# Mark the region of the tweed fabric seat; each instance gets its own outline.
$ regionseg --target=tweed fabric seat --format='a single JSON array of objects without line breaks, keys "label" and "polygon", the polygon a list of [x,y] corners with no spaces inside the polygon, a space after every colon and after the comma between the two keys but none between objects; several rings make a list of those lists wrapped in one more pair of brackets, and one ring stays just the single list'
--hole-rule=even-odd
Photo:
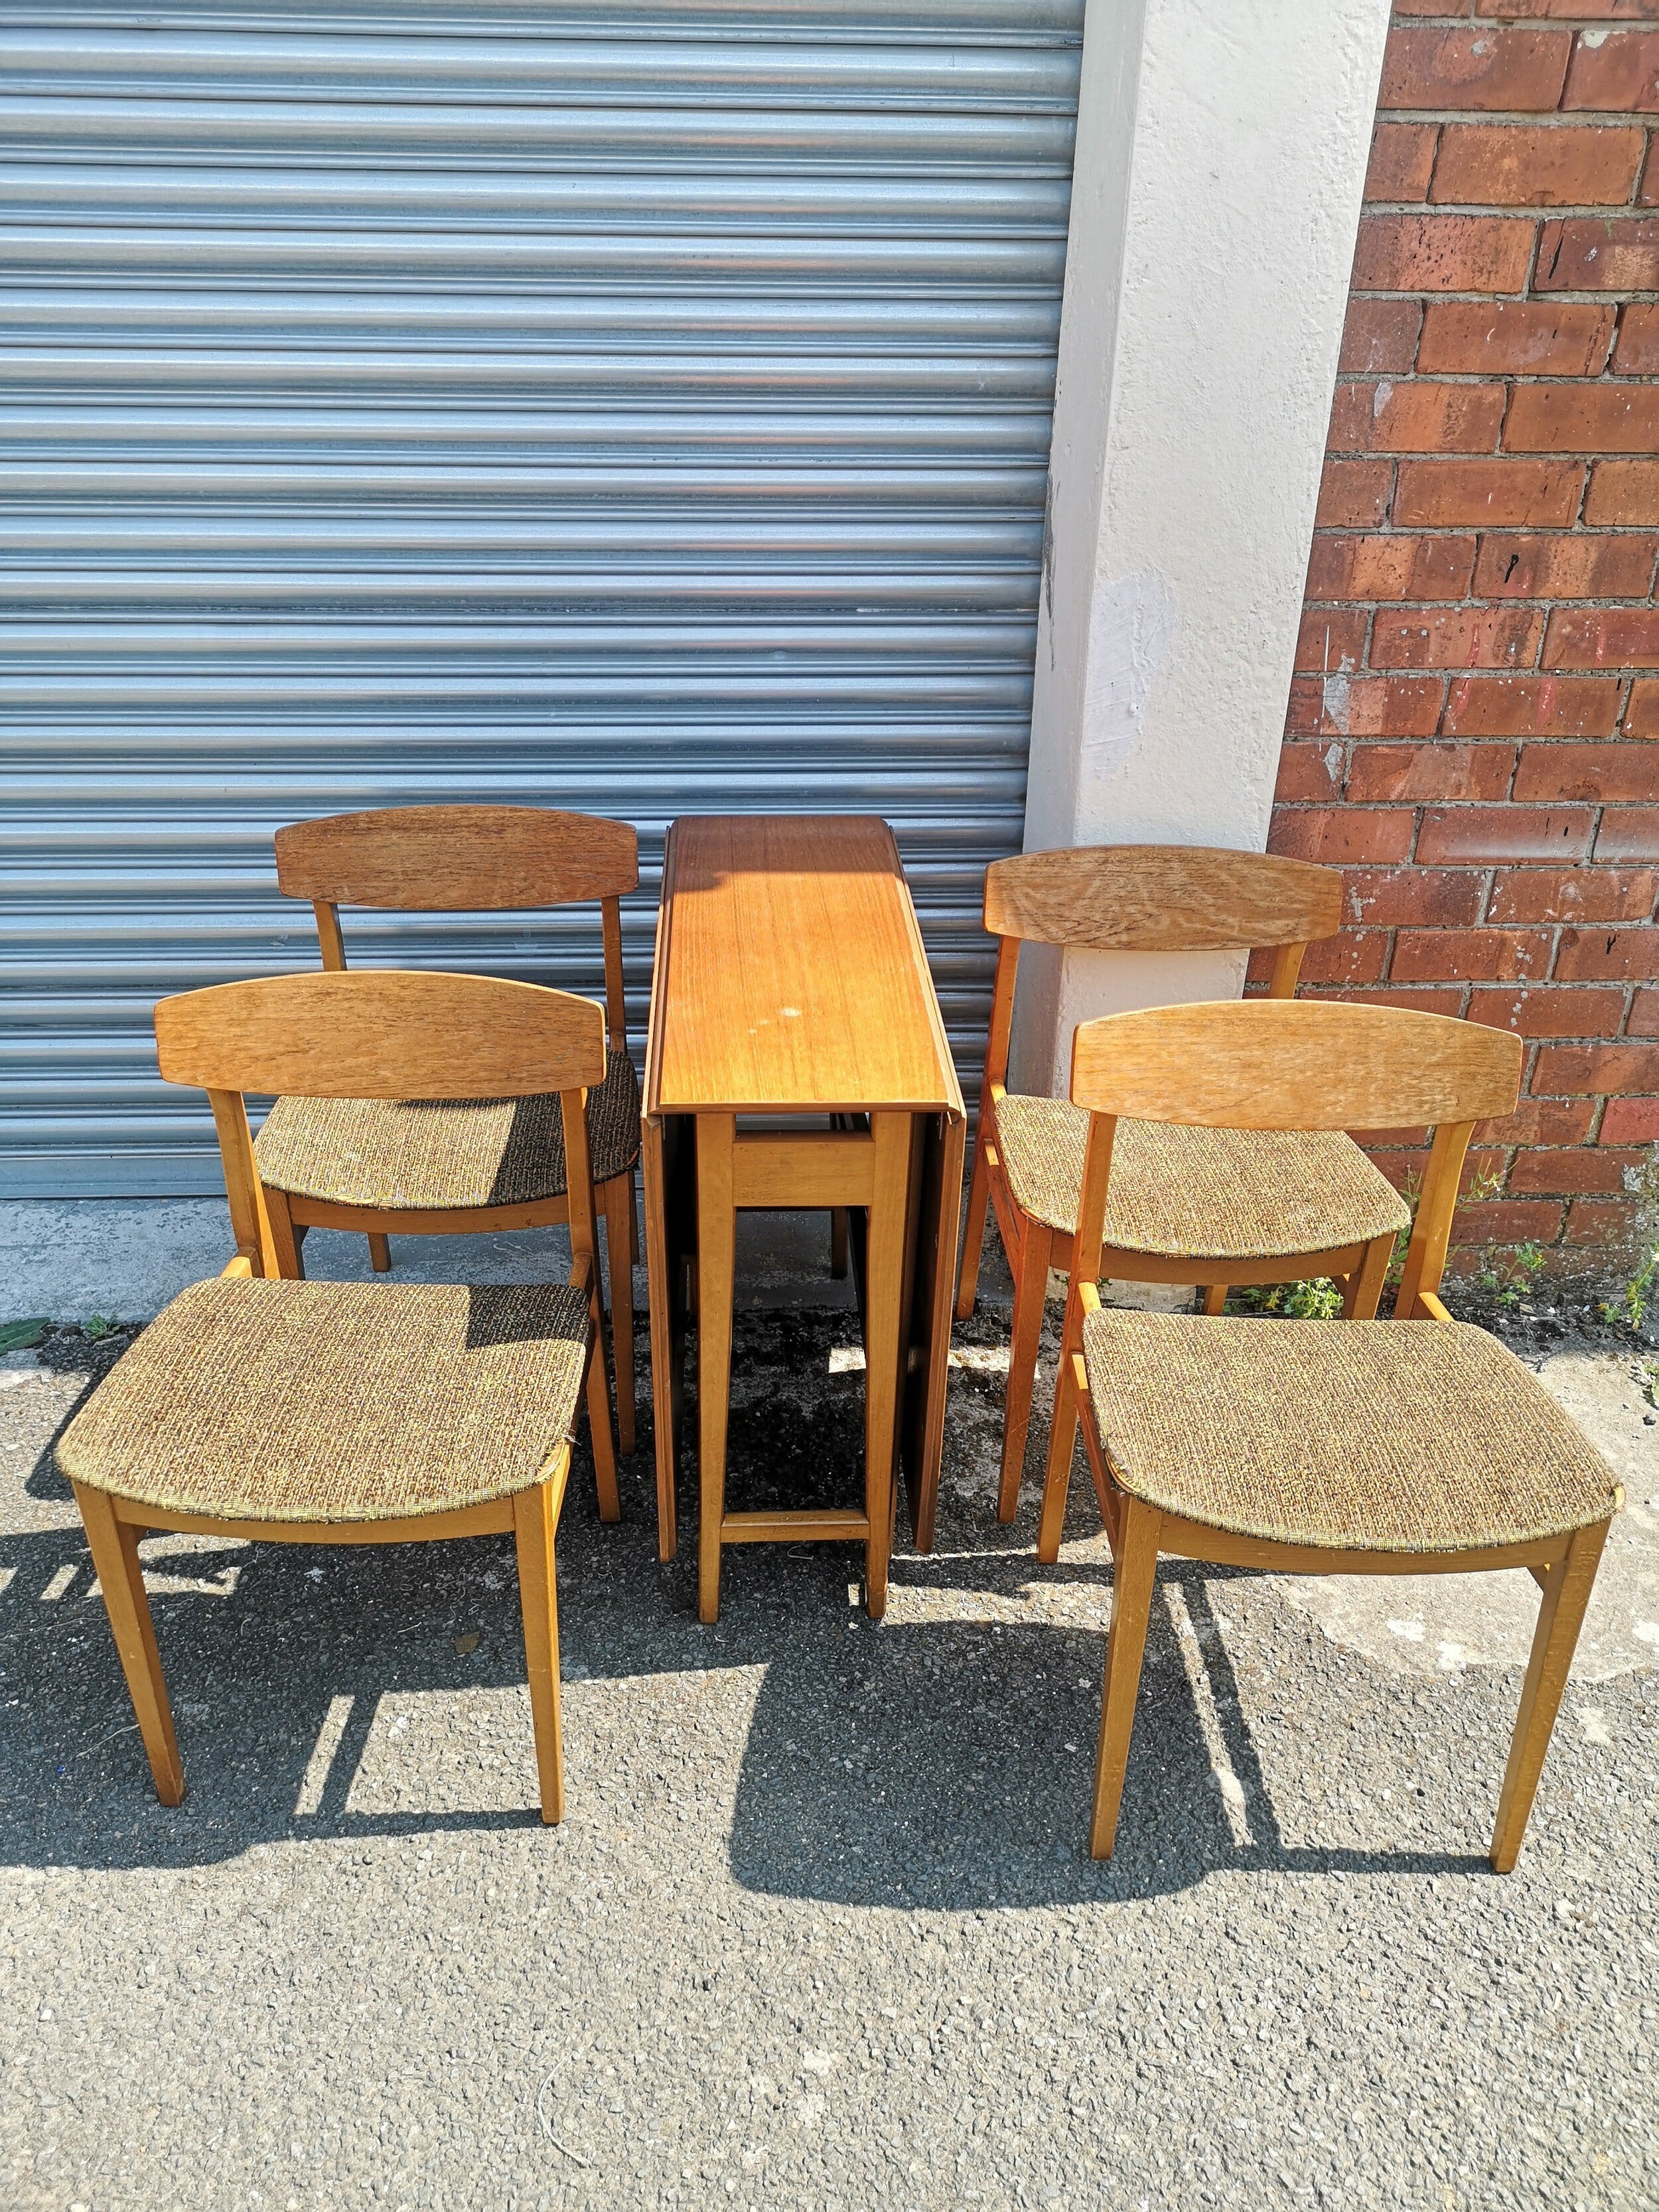
[{"label": "tweed fabric seat", "polygon": [[1481,1329],[1437,1322],[1293,1322],[1164,1316],[1102,1310],[1083,1322],[1084,1360],[1101,1442],[1121,1488],[1147,1504],[1220,1530],[1294,1545],[1408,1554],[1446,1553],[1561,1534],[1604,1520],[1617,1508],[1618,1487],[1607,1466],[1527,1367]]},{"label": "tweed fabric seat", "polygon": [[[294,1194],[330,1203],[392,1210],[449,1209],[525,1204],[565,1195],[567,1185],[560,1104],[556,1092],[516,1099],[448,1101],[387,1101],[288,1097],[276,1100],[254,1145],[261,1181]],[[637,1077],[626,1050],[611,1049],[603,1084],[589,1091],[586,1109],[592,1180],[599,1184],[631,1170],[641,1148],[641,1097]]]},{"label": "tweed fabric seat", "polygon": [[[1396,1233],[1410,1224],[1409,1206],[1353,1142],[1340,1131],[1281,1132],[1201,1127],[1124,1119],[1116,1127],[1109,1188],[1104,1241],[1121,1250],[1200,1259],[1247,1259],[1332,1249]],[[1075,1233],[1090,1116],[1068,1100],[1008,1093],[996,1107],[996,1124],[1009,1185],[1026,1215],[1066,1236]]]},{"label": "tweed fabric seat", "polygon": [[536,1485],[573,1430],[586,1356],[588,1305],[582,1291],[556,1285],[417,1286],[217,1279],[185,1289],[137,1338],[58,1441],[58,1465],[74,1481],[165,1510],[222,1518],[352,1523],[443,1512],[510,1495]]}]

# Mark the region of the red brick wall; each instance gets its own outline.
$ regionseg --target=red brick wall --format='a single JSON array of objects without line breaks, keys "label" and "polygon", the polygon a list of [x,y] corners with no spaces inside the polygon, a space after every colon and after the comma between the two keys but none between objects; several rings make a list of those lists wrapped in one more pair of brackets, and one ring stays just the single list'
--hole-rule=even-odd
[{"label": "red brick wall", "polygon": [[1634,1186],[1659,1131],[1659,606],[1653,598],[1659,524],[1659,0],[1481,0],[1455,14],[1425,0],[1395,5],[1357,252],[1275,812],[1273,848],[1344,866],[1351,928],[1307,963],[1310,986],[1512,1027],[1528,1045],[1522,1109],[1478,1158],[1501,1192],[1460,1217],[1466,1245],[1538,1241],[1559,1272],[1616,1271],[1636,1236]]}]

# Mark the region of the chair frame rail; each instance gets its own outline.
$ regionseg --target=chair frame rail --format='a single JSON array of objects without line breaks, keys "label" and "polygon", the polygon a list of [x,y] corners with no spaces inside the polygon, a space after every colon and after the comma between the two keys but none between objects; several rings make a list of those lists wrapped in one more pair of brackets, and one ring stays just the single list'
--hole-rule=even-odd
[{"label": "chair frame rail", "polygon": [[[73,1486],[158,1796],[168,1806],[183,1800],[183,1768],[137,1547],[146,1532],[163,1530],[300,1544],[378,1544],[438,1540],[510,1532],[514,1535],[543,1821],[562,1820],[564,1797],[554,1544],[573,1453],[566,1437],[538,1482],[507,1497],[438,1513],[358,1522],[255,1519],[173,1511],[76,1480]],[[368,1056],[384,1064],[379,1095],[403,1095],[392,1068],[400,1040],[417,1040],[425,1026],[418,1001],[453,1001],[447,1046],[464,1068],[470,1010],[475,1035],[494,1028],[504,994],[531,994],[553,1027],[570,1033],[570,1052],[550,1066],[533,1032],[520,1038],[518,1075],[526,1092],[549,1088],[548,1077],[592,1072],[604,1065],[603,1015],[594,1002],[493,979],[372,972],[323,991],[315,977],[280,978],[221,986],[163,1001],[157,1010],[158,1055],[164,1079],[188,1083],[204,1067],[227,1073],[227,1050],[215,1031],[230,1027],[249,1059],[251,1088],[271,1053],[311,1060],[322,1095],[337,1095],[340,1055],[333,1042],[357,1018],[373,1037]],[[580,1396],[586,1400],[602,1521],[618,1522],[620,1506],[597,1260],[597,1220],[588,1168],[585,1084],[559,1090],[567,1158],[572,1263],[566,1285],[585,1295],[589,1324]],[[220,1140],[236,1251],[221,1279],[297,1279],[297,1256],[284,1235],[286,1217],[257,1174],[244,1092],[216,1085],[208,1091]]]},{"label": "chair frame rail", "polygon": [[[458,805],[371,810],[288,825],[275,836],[279,890],[313,903],[325,972],[344,972],[347,963],[338,908],[342,903],[399,911],[489,911],[599,901],[601,909],[608,1049],[628,1050],[620,900],[639,885],[637,836],[631,825],[606,817],[532,808]],[[267,1199],[293,1270],[302,1273],[305,1231],[314,1226],[364,1233],[375,1273],[391,1271],[390,1235],[438,1236],[507,1231],[566,1224],[568,1198],[462,1208],[398,1209],[323,1200],[271,1189]],[[632,1268],[641,1255],[635,1170],[633,1167],[593,1187],[605,1227],[605,1254],[621,1451],[629,1456],[637,1443]]]},{"label": "chair frame rail", "polygon": [[[1074,1271],[1068,1294],[1038,1541],[1038,1558],[1051,1564],[1059,1555],[1078,1430],[1114,1558],[1114,1580],[1090,1832],[1091,1856],[1109,1858],[1115,1839],[1158,1559],[1163,1554],[1283,1573],[1392,1575],[1528,1569],[1543,1593],[1489,1854],[1495,1871],[1509,1872],[1516,1862],[1611,1518],[1561,1535],[1448,1552],[1406,1553],[1287,1544],[1225,1531],[1153,1507],[1121,1487],[1094,1415],[1082,1345],[1085,1322],[1101,1309],[1098,1267]],[[1310,1115],[1299,1126],[1341,1126],[1346,1115],[1318,1106],[1346,1053],[1345,1037],[1368,1030],[1406,1064],[1418,1048],[1442,1047],[1439,1067],[1405,1067],[1416,1077],[1419,1103],[1437,1080],[1442,1110],[1393,1317],[1453,1321],[1438,1294],[1463,1163],[1476,1122],[1515,1109],[1522,1051],[1513,1035],[1446,1018],[1346,1005],[1297,1010],[1316,1017],[1308,1034],[1326,1049],[1309,1054],[1298,1077],[1310,1091]],[[1111,1066],[1124,1060],[1121,1025],[1182,1015],[1173,1008],[1083,1024],[1073,1043],[1073,1100],[1091,1112],[1076,1243],[1082,1253],[1101,1252],[1117,1114],[1109,1110]],[[1184,1010],[1188,1019],[1211,1030],[1213,1052],[1252,1007],[1230,1005]],[[1388,1097],[1379,1092],[1368,1126],[1392,1126]],[[1173,1102],[1187,1048],[1183,1043],[1169,1074]],[[1342,1325],[1262,1322],[1261,1327]]]},{"label": "chair frame rail", "polygon": [[[1006,1085],[1018,959],[1023,942],[1128,951],[1186,949],[1272,950],[1268,997],[1291,1000],[1310,942],[1340,931],[1343,891],[1338,872],[1291,859],[1216,848],[1127,846],[1063,849],[1018,855],[987,869],[983,923],[999,943],[955,1315],[963,1321],[973,1314],[988,1216],[994,1216],[1015,1286],[997,1511],[1002,1523],[1015,1519],[1023,1479],[1050,1271],[1075,1276],[1077,1239],[1024,1213],[1012,1191],[1002,1155],[997,1121]],[[1219,1314],[1230,1286],[1329,1276],[1341,1285],[1345,1317],[1369,1318],[1376,1313],[1395,1240],[1391,1235],[1360,1243],[1221,1261],[1102,1247],[1100,1268],[1109,1279],[1146,1283],[1189,1283],[1201,1272],[1206,1313]]]}]

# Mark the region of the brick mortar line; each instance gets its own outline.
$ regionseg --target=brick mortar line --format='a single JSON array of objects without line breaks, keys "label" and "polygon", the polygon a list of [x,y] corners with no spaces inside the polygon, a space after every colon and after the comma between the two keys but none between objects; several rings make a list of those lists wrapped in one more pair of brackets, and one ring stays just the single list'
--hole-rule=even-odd
[{"label": "brick mortar line", "polygon": [[[1551,612],[1637,612],[1656,611],[1652,588],[1638,597],[1587,599],[1517,595],[1497,599],[1472,597],[1459,599],[1362,597],[1310,597],[1304,600],[1304,612],[1330,609],[1348,611],[1398,610],[1407,613],[1492,612],[1509,608]],[[1620,660],[1598,672],[1564,666],[1542,672],[1553,674],[1601,673],[1606,680],[1650,672],[1659,679],[1659,661]],[[1386,673],[1445,674],[1452,672],[1471,675],[1484,672],[1475,666],[1454,672],[1414,665],[1410,670],[1390,667]]]},{"label": "brick mortar line", "polygon": [[[1417,367],[1396,371],[1339,369],[1335,388],[1388,385],[1393,392],[1425,385],[1450,385],[1477,391],[1502,386],[1558,386],[1581,392],[1611,389],[1632,392],[1659,388],[1659,373],[1613,374],[1610,363],[1602,369],[1576,375],[1558,371],[1516,369],[1450,370]],[[1621,449],[1585,447],[1579,451],[1584,459],[1644,458],[1653,453],[1652,447],[1639,449],[1634,455]],[[1419,450],[1431,458],[1442,452],[1440,448],[1389,449],[1394,458],[1415,458]],[[1379,457],[1363,449],[1328,447],[1328,457],[1345,457],[1358,449],[1366,458]],[[1459,458],[1455,451],[1447,458]]]},{"label": "brick mortar line", "polygon": [[[1460,538],[1505,537],[1543,538],[1573,543],[1650,536],[1659,538],[1659,520],[1648,524],[1595,524],[1585,522],[1570,525],[1489,523],[1401,525],[1386,517],[1374,525],[1321,524],[1316,526],[1315,537],[1391,537],[1454,540]],[[1416,458],[1482,459],[1479,456],[1419,456],[1335,454],[1327,458],[1362,460],[1395,460]]]},{"label": "brick mortar line", "polygon": [[1467,9],[1461,15],[1448,12],[1420,15],[1396,9],[1391,11],[1391,28],[1442,27],[1496,31],[1506,28],[1608,29],[1628,22],[1642,27],[1642,20],[1587,15],[1559,18],[1553,17],[1477,14]]},{"label": "brick mortar line", "polygon": [[[1435,608],[1451,612],[1496,612],[1510,606],[1528,610],[1563,607],[1573,612],[1639,612],[1654,611],[1652,600],[1606,602],[1551,601],[1440,601],[1419,602],[1365,599],[1304,603],[1316,611],[1328,607],[1369,614],[1397,609],[1410,613]],[[1620,659],[1589,669],[1573,665],[1546,665],[1540,661],[1523,672],[1517,664],[1506,662],[1487,670],[1476,664],[1452,667],[1420,663],[1401,664],[1371,672],[1422,677],[1474,678],[1480,675],[1529,672],[1565,677],[1582,675],[1622,682],[1650,674],[1659,678],[1659,662]],[[1334,675],[1358,673],[1358,669],[1327,668],[1297,668],[1295,672]]]},{"label": "brick mortar line", "polygon": [[[1640,130],[1651,134],[1656,126],[1654,110],[1569,108],[1557,105],[1549,108],[1447,108],[1385,106],[1379,100],[1374,123],[1382,125],[1431,126],[1453,125],[1492,129],[1551,127],[1566,131],[1612,129]],[[1651,34],[1659,34],[1658,19],[1648,27]]]},{"label": "brick mortar line", "polygon": [[[1378,289],[1351,286],[1349,301],[1393,301],[1431,306],[1443,302],[1485,306],[1516,302],[1540,305],[1588,305],[1614,308],[1633,301],[1644,303],[1659,297],[1659,283],[1616,291],[1595,291],[1553,288],[1534,292],[1529,283],[1527,287],[1513,291],[1477,290]],[[1659,224],[1659,207],[1653,210],[1656,224]]]},{"label": "brick mortar line", "polygon": [[[1659,595],[1652,589],[1636,597],[1603,594],[1593,599],[1571,596],[1541,597],[1537,594],[1517,594],[1497,599],[1479,597],[1471,592],[1457,599],[1431,596],[1402,597],[1363,594],[1348,596],[1310,592],[1304,599],[1304,611],[1331,607],[1416,610],[1484,609],[1513,605],[1569,611],[1639,611],[1659,604]],[[1647,664],[1620,661],[1605,670],[1608,679],[1619,673],[1642,675]],[[1357,531],[1340,534],[1358,538],[1381,535],[1407,543],[1416,532],[1376,533]],[[1572,532],[1554,533],[1572,542],[1579,542]],[[1419,673],[1447,673],[1443,671],[1420,670]],[[1564,668],[1554,672],[1563,674],[1576,672]],[[1652,671],[1659,678],[1659,664]]]},{"label": "brick mortar line", "polygon": [[1643,20],[1589,15],[1553,17],[1475,13],[1468,0],[1465,0],[1464,12],[1456,15],[1449,9],[1419,15],[1396,7],[1390,11],[1393,27],[1451,27],[1491,31],[1511,28],[1536,27],[1562,29],[1576,26],[1589,29],[1616,27],[1624,23],[1642,24]]},{"label": "brick mortar line", "polygon": [[[1551,204],[1459,202],[1378,199],[1362,202],[1362,218],[1376,215],[1446,216],[1459,219],[1492,219],[1504,221],[1619,221],[1627,215],[1638,220],[1659,220],[1659,204],[1651,204],[1632,198],[1622,202]],[[1639,176],[1632,190],[1639,188]]]},{"label": "brick mortar line", "polygon": [[[1514,659],[1491,665],[1430,665],[1416,663],[1376,665],[1369,659],[1376,613],[1397,607],[1413,611],[1415,602],[1362,600],[1354,602],[1314,602],[1316,609],[1331,605],[1368,615],[1360,659],[1351,667],[1321,665],[1295,667],[1293,674],[1350,678],[1363,674],[1419,678],[1439,677],[1452,680],[1509,676],[1583,677],[1606,681],[1634,680],[1647,673],[1659,678],[1659,664],[1622,660],[1597,667],[1547,665],[1542,657],[1549,624],[1542,624],[1532,658],[1523,663]],[[1432,603],[1458,612],[1515,605],[1531,609],[1536,602]],[[1618,603],[1602,611],[1649,611],[1649,601]],[[1552,608],[1562,603],[1547,602]]]},{"label": "brick mortar line", "polygon": [[[1514,449],[1499,444],[1486,447],[1415,448],[1327,447],[1327,460],[1407,462],[1443,460],[1453,463],[1494,460],[1572,463],[1588,467],[1604,461],[1659,461],[1659,453],[1652,447],[1626,449]],[[1589,526],[1602,530],[1621,526],[1605,525]],[[1431,378],[1416,380],[1432,382],[1439,380]],[[1644,526],[1623,526],[1632,530]]]}]

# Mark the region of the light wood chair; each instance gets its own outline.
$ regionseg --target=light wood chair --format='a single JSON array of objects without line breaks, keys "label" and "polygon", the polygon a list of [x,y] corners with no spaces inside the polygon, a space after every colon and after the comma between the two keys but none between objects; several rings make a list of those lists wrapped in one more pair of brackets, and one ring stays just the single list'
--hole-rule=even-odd
[{"label": "light wood chair", "polygon": [[[605,1235],[621,1449],[631,1454],[635,1440],[632,1264],[639,1254],[635,1171],[641,1145],[640,1085],[628,1051],[619,898],[638,885],[637,835],[628,823],[534,808],[435,805],[373,811],[293,824],[276,832],[278,888],[314,905],[325,971],[346,968],[337,908],[343,904],[402,911],[494,911],[601,902],[609,1051],[604,1079],[588,1096],[589,1146]],[[509,1101],[277,1099],[254,1148],[276,1236],[290,1272],[302,1273],[303,1231],[312,1225],[365,1231],[376,1271],[390,1269],[389,1233],[436,1235],[538,1227],[566,1220],[565,1158],[556,1101],[544,1085],[537,1096]]]},{"label": "light wood chair", "polygon": [[[973,1313],[988,1211],[994,1211],[1015,1288],[998,1508],[1002,1522],[1017,1514],[1050,1269],[1072,1275],[1088,1118],[1068,1101],[1009,1092],[1005,1087],[1021,943],[1133,951],[1273,948],[1269,997],[1291,998],[1308,943],[1340,929],[1343,883],[1338,872],[1280,857],[1209,848],[1122,846],[1038,852],[993,863],[985,876],[984,925],[1000,941],[956,1312],[960,1320]],[[1229,1285],[1329,1276],[1341,1280],[1348,1315],[1374,1315],[1395,1238],[1411,1218],[1405,1202],[1346,1133],[1208,1130],[1136,1122],[1121,1133],[1103,1272],[1115,1280],[1205,1284],[1205,1311],[1220,1313]]]},{"label": "light wood chair", "polygon": [[[1412,1574],[1527,1568],[1544,1592],[1490,1850],[1498,1872],[1516,1863],[1607,1528],[1624,1497],[1607,1465],[1528,1370],[1486,1332],[1453,1322],[1437,1295],[1462,1165],[1474,1123],[1514,1111],[1522,1050],[1513,1034],[1437,1016],[1354,1005],[1255,1002],[1164,1007],[1084,1024],[1074,1036],[1071,1097],[1091,1117],[1039,1539],[1040,1557],[1057,1558],[1079,1423],[1115,1563],[1090,1844],[1093,1857],[1109,1857],[1114,1844],[1158,1559],[1161,1553],[1287,1573]],[[1095,1285],[1121,1131],[1144,1121],[1261,1130],[1434,1126],[1429,1167],[1392,1319],[1323,1323],[1104,1310]]]},{"label": "light wood chair", "polygon": [[[208,1090],[216,1117],[238,1252],[222,1277],[187,1288],[142,1333],[58,1440],[58,1463],[73,1485],[158,1795],[168,1805],[181,1801],[184,1776],[137,1549],[150,1528],[301,1543],[380,1543],[514,1534],[543,1820],[562,1818],[563,1786],[553,1547],[579,1402],[585,1391],[602,1518],[619,1519],[587,1150],[586,1091],[606,1073],[605,1018],[597,1003],[534,986],[470,976],[384,971],[293,976],[230,984],[162,1000],[155,1016],[161,1076]],[[568,1283],[478,1288],[294,1280],[255,1169],[244,1092],[326,1098],[396,1098],[441,1087],[465,1099],[531,1096],[551,1085],[558,1099],[569,1172],[572,1267]]]}]

